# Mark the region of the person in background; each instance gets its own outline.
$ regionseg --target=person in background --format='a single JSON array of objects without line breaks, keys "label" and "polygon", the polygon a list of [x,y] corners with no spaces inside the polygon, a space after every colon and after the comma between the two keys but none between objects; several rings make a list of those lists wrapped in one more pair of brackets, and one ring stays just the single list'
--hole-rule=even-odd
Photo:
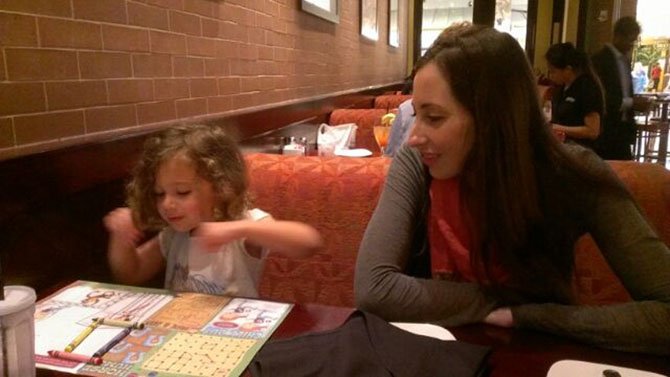
[{"label": "person in background", "polygon": [[415,118],[412,106],[412,100],[409,99],[399,104],[398,111],[391,127],[388,144],[384,150],[384,154],[387,156],[393,157],[403,144],[406,142]]},{"label": "person in background", "polygon": [[655,61],[652,65],[651,72],[650,71],[651,77],[651,91],[657,91],[659,86],[662,71],[659,63]]},{"label": "person in background", "polygon": [[566,140],[575,142],[592,149],[600,133],[601,118],[604,110],[604,101],[603,92],[598,78],[593,71],[589,58],[584,52],[577,50],[573,44],[568,42],[552,45],[545,54],[548,65],[548,71],[549,77],[556,86],[552,96],[552,108],[551,123],[554,131],[563,132],[566,136]]},{"label": "person in background", "polygon": [[[393,157],[397,151],[406,141],[410,130],[414,121],[414,112],[411,105],[411,99],[410,99],[403,102],[399,105],[398,110],[391,127],[388,144],[384,151],[384,155]],[[412,94],[414,70],[410,75],[405,78],[405,82],[401,94],[406,95]]]},{"label": "person in background", "polygon": [[[588,149],[574,143],[560,143],[546,124],[531,68],[523,50],[512,36],[481,25],[457,24],[446,29],[418,62],[412,99],[417,118],[406,146],[399,150],[391,164],[380,199],[364,234],[356,264],[354,290],[357,307],[391,321],[430,322],[445,326],[479,323],[544,331],[600,346],[627,351],[670,355],[670,251],[648,224],[635,201],[609,165]],[[605,306],[578,306],[573,288],[575,241],[590,232],[611,267],[636,301]]]},{"label": "person in background", "polygon": [[[165,288],[175,291],[191,291],[210,294],[257,297],[257,289],[265,257],[270,249],[294,257],[308,256],[322,244],[319,233],[310,226],[298,222],[276,221],[267,213],[249,207],[247,178],[245,162],[236,144],[220,128],[197,125],[170,128],[145,142],[144,150],[133,172],[127,191],[129,208],[116,208],[103,219],[109,234],[108,259],[114,277],[124,284],[143,284],[165,269]],[[143,230],[158,231],[157,235],[143,242]]]},{"label": "person in background", "polygon": [[635,62],[633,70],[631,73],[632,74],[633,90],[634,94],[638,94],[645,91],[649,82],[646,72],[641,62]]},{"label": "person in background", "polygon": [[401,90],[400,94],[405,95],[411,94],[412,93],[413,79],[413,74],[411,74],[405,78],[402,90]]},{"label": "person in background", "polygon": [[605,116],[603,121],[601,135],[597,143],[597,151],[603,159],[620,160],[632,160],[631,146],[635,143],[636,131],[633,107],[633,89],[630,71],[630,54],[637,41],[641,31],[640,26],[633,17],[623,17],[615,23],[612,43],[606,45],[592,57],[593,65],[604,88],[605,94]]}]

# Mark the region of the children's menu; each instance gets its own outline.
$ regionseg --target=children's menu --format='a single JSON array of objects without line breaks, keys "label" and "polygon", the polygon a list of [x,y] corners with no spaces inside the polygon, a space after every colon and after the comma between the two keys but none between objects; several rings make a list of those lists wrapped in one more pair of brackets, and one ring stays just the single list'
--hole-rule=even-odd
[{"label": "children's menu", "polygon": [[[153,376],[239,376],[262,346],[290,311],[292,304],[245,298],[238,298],[192,293],[174,293],[164,290],[142,288],[83,281],[77,281],[36,304],[35,321],[35,354],[37,367],[84,375],[103,377],[112,376],[146,377]],[[69,354],[73,354],[82,360],[56,356],[73,344]],[[98,358],[101,349],[106,351]]]}]

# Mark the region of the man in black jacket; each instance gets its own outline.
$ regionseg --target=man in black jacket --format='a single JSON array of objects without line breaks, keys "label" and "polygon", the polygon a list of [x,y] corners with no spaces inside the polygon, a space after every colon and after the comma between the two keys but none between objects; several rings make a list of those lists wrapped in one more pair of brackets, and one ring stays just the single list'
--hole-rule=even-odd
[{"label": "man in black jacket", "polygon": [[633,109],[633,93],[630,56],[631,52],[637,41],[641,31],[640,26],[633,17],[623,17],[617,21],[614,27],[614,36],[611,44],[607,44],[593,56],[592,62],[605,90],[605,115],[602,124],[602,130],[596,146],[597,152],[603,159],[618,160],[632,160],[631,145],[635,143],[636,130]]}]

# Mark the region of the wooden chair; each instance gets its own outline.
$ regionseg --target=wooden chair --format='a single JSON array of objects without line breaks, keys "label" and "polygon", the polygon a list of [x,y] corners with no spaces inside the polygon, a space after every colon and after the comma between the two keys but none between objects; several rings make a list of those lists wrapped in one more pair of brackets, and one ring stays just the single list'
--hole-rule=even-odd
[{"label": "wooden chair", "polygon": [[660,151],[657,149],[656,144],[662,132],[667,132],[668,124],[660,121],[657,116],[657,106],[654,97],[646,96],[635,96],[633,108],[635,113],[635,118],[637,130],[636,139],[634,150],[635,161],[654,162],[658,160]]}]

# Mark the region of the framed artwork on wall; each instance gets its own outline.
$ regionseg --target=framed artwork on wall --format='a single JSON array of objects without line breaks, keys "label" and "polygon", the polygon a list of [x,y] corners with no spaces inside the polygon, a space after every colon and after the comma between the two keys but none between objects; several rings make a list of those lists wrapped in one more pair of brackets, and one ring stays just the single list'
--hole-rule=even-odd
[{"label": "framed artwork on wall", "polygon": [[389,0],[388,8],[389,10],[389,18],[388,22],[389,28],[389,42],[388,40],[389,45],[395,47],[399,47],[400,34],[399,27],[399,19],[400,14],[399,9],[399,0]]},{"label": "framed artwork on wall", "polygon": [[339,23],[340,3],[339,5],[340,0],[301,0],[301,9],[306,12],[322,18],[334,23]]},{"label": "framed artwork on wall", "polygon": [[360,14],[361,26],[361,34],[365,37],[371,40],[377,41],[379,32],[378,33],[377,0],[360,0],[361,10]]}]

